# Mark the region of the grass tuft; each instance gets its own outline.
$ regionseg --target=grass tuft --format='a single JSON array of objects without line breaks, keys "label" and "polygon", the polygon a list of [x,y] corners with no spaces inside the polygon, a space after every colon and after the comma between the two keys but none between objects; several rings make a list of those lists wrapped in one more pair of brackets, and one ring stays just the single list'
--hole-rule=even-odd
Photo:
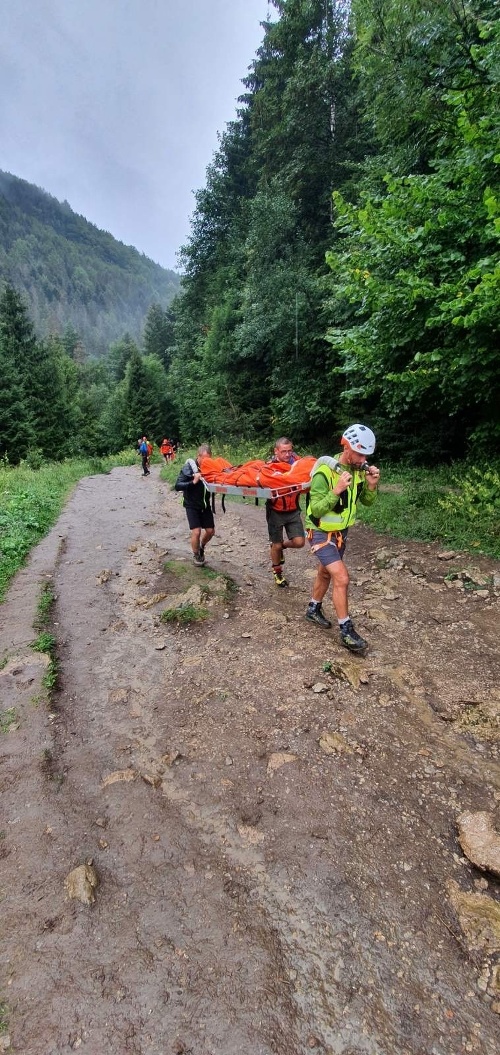
[{"label": "grass tuft", "polygon": [[3,711],[0,711],[0,733],[8,733],[13,728],[18,728],[18,717],[14,707],[10,707]]},{"label": "grass tuft", "polygon": [[38,603],[34,623],[34,629],[41,630],[49,625],[52,611],[55,600],[55,595],[51,584],[44,584]]},{"label": "grass tuft", "polygon": [[0,1036],[5,1036],[8,1032],[8,1019],[9,1011],[8,1006],[6,1002],[0,999]]},{"label": "grass tuft", "polygon": [[161,621],[169,624],[188,625],[203,621],[208,618],[209,614],[207,609],[191,603],[175,608],[166,609],[160,616]]},{"label": "grass tuft", "polygon": [[49,655],[49,662],[42,678],[42,685],[48,697],[57,686],[59,677],[59,663],[56,654],[56,640],[53,634],[47,631],[42,631],[31,646],[33,650]]},{"label": "grass tuft", "polygon": [[42,631],[36,640],[31,645],[34,651],[50,654],[54,652],[56,641],[54,635],[47,631]]}]

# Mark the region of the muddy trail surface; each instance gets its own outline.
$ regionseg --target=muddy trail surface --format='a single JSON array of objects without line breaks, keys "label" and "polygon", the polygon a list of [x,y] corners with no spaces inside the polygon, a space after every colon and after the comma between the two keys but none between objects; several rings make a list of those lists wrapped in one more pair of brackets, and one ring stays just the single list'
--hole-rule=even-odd
[{"label": "muddy trail surface", "polygon": [[[147,480],[131,467],[81,481],[58,523],[16,579],[2,608],[0,691],[0,884],[1,912],[0,1049],[26,1055],[64,1055],[79,1049],[89,1055],[299,1055],[312,1052],[334,1055],[497,1055],[500,1023],[500,901],[498,837],[490,832],[493,859],[473,864],[459,839],[464,814],[482,814],[497,831],[500,796],[498,659],[497,649],[499,565],[492,561],[381,537],[360,526],[351,533],[347,561],[352,577],[352,615],[371,647],[365,659],[346,654],[334,630],[323,632],[303,619],[314,575],[314,560],[306,550],[286,556],[287,591],[275,588],[270,573],[263,507],[232,503],[216,516],[217,532],[202,570],[191,563],[184,510],[155,467]],[[59,685],[47,695],[47,656],[31,649],[39,593],[47,582],[55,594],[51,630],[57,641]],[[203,619],[178,624],[176,613]]]}]

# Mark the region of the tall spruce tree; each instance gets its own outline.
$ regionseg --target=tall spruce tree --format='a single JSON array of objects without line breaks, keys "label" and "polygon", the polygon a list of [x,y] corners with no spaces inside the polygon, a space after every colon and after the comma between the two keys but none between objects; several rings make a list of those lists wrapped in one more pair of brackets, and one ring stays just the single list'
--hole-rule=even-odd
[{"label": "tall spruce tree", "polygon": [[[329,0],[275,0],[279,21],[264,24],[264,40],[246,80],[237,120],[228,127],[207,176],[206,188],[198,193],[191,238],[184,252],[185,275],[176,328],[177,350],[172,371],[184,383],[176,389],[180,421],[190,437],[207,431],[211,405],[218,405],[218,428],[250,435],[295,424],[297,438],[305,439],[317,426],[300,407],[317,407],[317,384],[311,400],[305,399],[304,381],[308,373],[321,374],[330,350],[324,338],[325,325],[321,313],[326,249],[331,239],[331,189],[349,185],[352,194],[355,168],[364,152],[366,137],[357,134],[354,97],[349,94],[349,55],[348,4]],[[206,400],[197,395],[196,384],[203,386]],[[300,337],[300,362],[296,353]]]},{"label": "tall spruce tree", "polygon": [[0,459],[6,458],[10,464],[18,464],[26,455],[34,440],[34,434],[31,424],[23,386],[14,361],[5,346],[0,332]]},{"label": "tall spruce tree", "polygon": [[35,356],[36,340],[34,330],[22,298],[13,287],[7,286],[0,297],[0,362],[2,383],[1,408],[0,422],[2,451],[14,465],[25,457],[28,449],[36,443],[36,427],[30,395],[30,364]]},{"label": "tall spruce tree", "polygon": [[113,343],[110,347],[106,361],[108,367],[114,380],[117,382],[121,381],[125,376],[127,365],[133,354],[138,353],[138,347],[136,343],[127,332],[119,341]]},{"label": "tall spruce tree", "polygon": [[146,318],[143,338],[144,354],[157,356],[167,370],[171,360],[174,341],[174,329],[175,313],[173,308],[163,309],[158,303],[153,303],[150,307]]},{"label": "tall spruce tree", "polygon": [[126,369],[124,395],[126,409],[127,431],[128,441],[132,444],[140,435],[147,434],[150,439],[158,436],[164,426],[165,411],[163,406],[159,406],[160,388],[157,382],[159,371],[163,371],[162,382],[166,386],[166,378],[160,361],[156,360],[156,365],[152,367],[150,363],[136,351],[131,356]]}]

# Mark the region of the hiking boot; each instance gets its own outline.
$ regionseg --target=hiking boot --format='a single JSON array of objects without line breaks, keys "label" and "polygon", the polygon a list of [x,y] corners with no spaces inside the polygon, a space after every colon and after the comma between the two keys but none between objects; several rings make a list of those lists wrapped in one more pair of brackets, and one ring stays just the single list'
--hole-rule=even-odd
[{"label": "hiking boot", "polygon": [[332,624],[324,615],[322,611],[322,607],[320,602],[310,602],[306,611],[305,618],[312,622],[316,623],[321,629],[331,629]]},{"label": "hiking boot", "polygon": [[282,588],[286,588],[290,585],[284,576],[281,571],[273,571],[275,585]]},{"label": "hiking boot", "polygon": [[196,566],[203,567],[205,564],[205,560],[201,548],[197,552],[193,557],[194,563]]},{"label": "hiking boot", "polygon": [[363,652],[368,646],[368,644],[356,631],[351,620],[349,618],[340,628],[340,635],[342,644],[348,649],[353,652]]}]

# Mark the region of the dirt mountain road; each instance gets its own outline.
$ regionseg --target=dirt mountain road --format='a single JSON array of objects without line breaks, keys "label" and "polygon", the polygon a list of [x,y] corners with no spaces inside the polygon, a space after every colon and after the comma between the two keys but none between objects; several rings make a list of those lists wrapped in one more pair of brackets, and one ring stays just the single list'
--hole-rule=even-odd
[{"label": "dirt mountain road", "polygon": [[[82,480],[57,524],[17,578],[1,610],[0,669],[0,908],[1,916],[0,1049],[28,1055],[65,1055],[79,1049],[86,1055],[453,1055],[497,1055],[500,1018],[500,889],[498,876],[470,864],[458,841],[457,820],[465,812],[487,812],[500,828],[498,605],[499,565],[483,557],[438,557],[440,547],[407,544],[357,528],[351,534],[347,559],[352,575],[352,613],[371,646],[366,659],[354,658],[339,646],[335,631],[322,632],[303,620],[315,567],[309,552],[287,555],[288,591],[275,589],[270,576],[263,509],[240,503],[216,515],[217,535],[207,551],[207,569],[196,569],[189,558],[187,524],[179,499],[154,472],[144,480],[133,467]],[[31,650],[35,608],[44,581],[54,588],[53,631],[59,648],[60,686],[47,702],[40,687],[45,657]],[[160,620],[164,610],[187,603],[208,617],[182,627]],[[84,865],[84,891],[94,903],[82,903],[66,876]]]}]

